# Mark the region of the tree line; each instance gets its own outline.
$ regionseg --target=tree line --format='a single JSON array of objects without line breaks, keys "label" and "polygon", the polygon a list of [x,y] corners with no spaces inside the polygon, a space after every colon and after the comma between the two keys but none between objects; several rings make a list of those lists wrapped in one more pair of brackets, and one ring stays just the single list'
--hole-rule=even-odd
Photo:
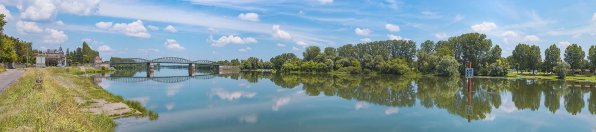
[{"label": "tree line", "polygon": [[33,57],[33,53],[40,53],[43,51],[32,49],[32,43],[23,40],[19,40],[19,38],[15,38],[15,37],[4,34],[4,26],[7,22],[4,20],[5,16],[4,14],[0,14],[0,62],[5,63],[14,63],[12,62],[21,63],[26,63],[27,61],[30,63],[35,63],[35,57]]},{"label": "tree line", "polygon": [[99,52],[92,49],[89,46],[86,42],[83,42],[82,47],[76,47],[78,48],[72,51],[72,52],[67,48],[66,53],[65,51],[65,56],[67,56],[68,64],[71,65],[76,65],[81,64],[92,63],[94,57],[99,56]]}]

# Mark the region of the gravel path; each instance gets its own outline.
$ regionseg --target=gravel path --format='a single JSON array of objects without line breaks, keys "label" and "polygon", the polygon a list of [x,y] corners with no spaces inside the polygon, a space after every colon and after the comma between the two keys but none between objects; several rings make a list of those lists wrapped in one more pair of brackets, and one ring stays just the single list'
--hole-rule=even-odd
[{"label": "gravel path", "polygon": [[13,83],[17,81],[24,73],[24,71],[22,70],[11,69],[7,69],[7,71],[2,73],[0,73],[0,94],[5,91],[7,87],[11,85]]}]

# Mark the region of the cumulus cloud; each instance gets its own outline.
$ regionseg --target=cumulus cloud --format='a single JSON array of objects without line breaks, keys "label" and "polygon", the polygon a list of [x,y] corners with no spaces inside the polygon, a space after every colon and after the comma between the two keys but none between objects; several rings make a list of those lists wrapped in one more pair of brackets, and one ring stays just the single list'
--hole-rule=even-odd
[{"label": "cumulus cloud", "polygon": [[522,40],[525,42],[533,42],[540,41],[540,38],[534,35],[528,35]]},{"label": "cumulus cloud", "polygon": [[99,22],[95,24],[96,26],[97,27],[103,29],[108,29],[112,26],[113,22]]},{"label": "cumulus cloud", "polygon": [[213,92],[210,94],[210,98],[214,95],[216,95],[222,99],[226,100],[231,101],[235,99],[238,99],[242,97],[247,98],[251,98],[255,96],[256,96],[257,93],[255,92],[235,91],[228,91],[222,88],[215,88],[210,90]]},{"label": "cumulus cloud", "polygon": [[291,98],[289,96],[286,96],[282,97],[274,97],[273,101],[272,110],[274,111],[278,111],[280,106],[282,106],[286,105],[290,102]]},{"label": "cumulus cloud", "polygon": [[27,35],[29,33],[40,33],[44,31],[44,30],[37,26],[36,22],[30,22],[22,21],[18,21],[16,25],[17,32],[22,35]]},{"label": "cumulus cloud", "polygon": [[571,37],[573,38],[580,38],[582,34],[577,34],[573,36]]},{"label": "cumulus cloud", "polygon": [[358,35],[369,35],[372,31],[373,33],[373,31],[367,28],[368,29],[363,29],[357,28],[356,30],[355,28],[355,33]]},{"label": "cumulus cloud", "polygon": [[41,21],[45,21],[54,19],[58,13],[66,13],[80,15],[89,15],[93,14],[97,12],[100,0],[24,0],[17,5],[21,14],[20,18],[24,20]]},{"label": "cumulus cloud", "polygon": [[295,47],[292,47],[292,50],[298,51],[301,50]]},{"label": "cumulus cloud", "polygon": [[388,115],[394,114],[399,112],[399,108],[397,107],[391,107],[385,110],[385,114]]},{"label": "cumulus cloud", "polygon": [[209,30],[208,31],[212,32],[213,33],[218,33],[219,31],[211,27],[207,29]]},{"label": "cumulus cloud", "polygon": [[368,109],[370,107],[370,103],[362,101],[358,101],[355,105],[355,109],[358,110],[362,108],[364,109]]},{"label": "cumulus cloud", "polygon": [[62,22],[64,21],[58,20],[60,21],[56,21],[54,22],[58,25],[66,25]]},{"label": "cumulus cloud", "polygon": [[68,40],[68,36],[62,31],[59,31],[55,29],[51,29],[47,28],[45,30],[48,35],[43,37],[43,41],[44,43],[55,44],[63,43]]},{"label": "cumulus cloud", "polygon": [[592,21],[596,22],[596,14],[595,12],[592,18]]},{"label": "cumulus cloud", "polygon": [[497,29],[497,27],[495,23],[493,22],[485,22],[485,20],[482,24],[478,24],[471,26],[472,30],[476,32],[488,32],[492,30]]},{"label": "cumulus cloud", "polygon": [[172,25],[168,25],[164,30],[166,31],[173,32],[177,32],[178,30],[174,27]]},{"label": "cumulus cloud", "polygon": [[4,5],[0,5],[0,14],[4,14],[5,16],[5,20],[9,20],[13,19],[13,18],[9,10],[6,9]]},{"label": "cumulus cloud", "polygon": [[321,4],[327,4],[330,3],[328,4],[333,3],[333,0],[316,0]]},{"label": "cumulus cloud", "polygon": [[279,47],[285,47],[287,45],[279,43],[276,45]]},{"label": "cumulus cloud", "polygon": [[250,50],[252,50],[252,48],[248,47],[244,49],[239,49],[239,51],[244,52]]},{"label": "cumulus cloud", "polygon": [[386,29],[392,32],[396,32],[400,31],[400,27],[398,25],[386,24],[385,27]]},{"label": "cumulus cloud", "polygon": [[242,20],[253,21],[259,21],[259,17],[257,13],[245,13],[247,14],[241,13],[239,16],[238,14],[238,18]]},{"label": "cumulus cloud", "polygon": [[518,37],[518,34],[512,31],[507,31],[503,33],[500,35],[503,37]]},{"label": "cumulus cloud", "polygon": [[167,39],[165,43],[164,42],[164,46],[169,50],[176,51],[184,51],[185,49],[184,47],[180,46],[180,45],[176,40],[172,39]]},{"label": "cumulus cloud", "polygon": [[570,42],[566,41],[563,41],[559,42],[559,43],[558,47],[563,48],[564,48],[570,45]]},{"label": "cumulus cloud", "polygon": [[506,44],[510,44],[509,43],[507,38],[503,38],[503,42]]},{"label": "cumulus cloud", "polygon": [[360,39],[361,41],[366,42],[370,42],[372,40],[369,38],[363,38],[365,39]]},{"label": "cumulus cloud", "polygon": [[306,43],[302,41],[297,41],[296,44],[302,46],[304,48],[308,46],[309,44]]},{"label": "cumulus cloud", "polygon": [[210,35],[210,40],[208,41],[214,42],[210,45],[212,46],[217,47],[224,47],[225,45],[232,44],[242,44],[255,43],[259,42],[257,40],[251,37],[239,38],[241,37],[231,35],[229,36],[223,36],[217,40],[214,40],[212,35],[211,37]]},{"label": "cumulus cloud", "polygon": [[98,47],[98,51],[113,51],[115,50],[110,47],[106,45],[103,45]]},{"label": "cumulus cloud", "polygon": [[435,34],[435,37],[438,39],[444,39],[449,37],[445,34]]},{"label": "cumulus cloud", "polygon": [[148,25],[147,27],[152,30],[159,30],[159,28],[155,26],[151,25]]},{"label": "cumulus cloud", "polygon": [[287,40],[291,40],[291,38],[290,34],[284,31],[279,29],[280,26],[278,25],[273,25],[272,29],[272,33],[271,34],[274,38],[278,39]]},{"label": "cumulus cloud", "polygon": [[127,23],[118,23],[114,24],[110,30],[111,31],[119,32],[123,33],[128,36],[133,37],[146,38],[150,38],[151,36],[147,31],[147,30],[144,26],[142,21],[141,20],[137,20],[137,21],[131,23],[125,24]]},{"label": "cumulus cloud", "polygon": [[97,41],[91,41],[93,40],[89,38],[86,38],[81,40],[83,42],[85,42],[93,44],[103,44],[103,42]]},{"label": "cumulus cloud", "polygon": [[399,36],[396,36],[392,34],[388,34],[387,36],[388,36],[390,40],[401,40],[403,39]]}]

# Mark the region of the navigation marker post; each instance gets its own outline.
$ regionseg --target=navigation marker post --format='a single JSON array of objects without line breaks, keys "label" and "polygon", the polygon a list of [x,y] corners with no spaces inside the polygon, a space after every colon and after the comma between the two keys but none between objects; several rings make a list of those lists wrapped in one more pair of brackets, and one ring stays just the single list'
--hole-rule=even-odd
[{"label": "navigation marker post", "polygon": [[465,112],[468,116],[468,122],[471,122],[471,116],[473,113],[473,108],[471,104],[471,78],[473,78],[473,68],[471,68],[471,62],[468,62],[468,68],[465,69],[465,77],[467,78],[468,84],[468,105],[465,106]]}]

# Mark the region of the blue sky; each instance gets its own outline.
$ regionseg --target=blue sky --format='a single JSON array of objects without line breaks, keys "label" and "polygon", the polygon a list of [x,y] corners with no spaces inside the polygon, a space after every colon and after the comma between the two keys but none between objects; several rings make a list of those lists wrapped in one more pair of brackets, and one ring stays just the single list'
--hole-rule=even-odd
[{"label": "blue sky", "polygon": [[563,50],[569,44],[579,44],[587,52],[589,46],[596,44],[596,1],[499,1],[495,0],[483,1],[415,1],[381,0],[348,1],[332,0],[280,0],[276,1],[262,0],[134,0],[0,0],[0,13],[10,14],[4,33],[32,42],[37,49],[56,49],[60,47],[74,49],[86,41],[104,58],[115,57],[126,57],[151,58],[176,56],[198,60],[245,59],[253,56],[266,60],[282,53],[294,53],[300,57],[306,46],[335,47],[372,41],[394,39],[410,39],[419,44],[426,40],[445,40],[449,37],[472,32],[485,33],[494,44],[499,44],[503,50],[503,57],[509,56],[517,43],[523,43],[540,46],[542,52],[552,44],[558,45]]}]

